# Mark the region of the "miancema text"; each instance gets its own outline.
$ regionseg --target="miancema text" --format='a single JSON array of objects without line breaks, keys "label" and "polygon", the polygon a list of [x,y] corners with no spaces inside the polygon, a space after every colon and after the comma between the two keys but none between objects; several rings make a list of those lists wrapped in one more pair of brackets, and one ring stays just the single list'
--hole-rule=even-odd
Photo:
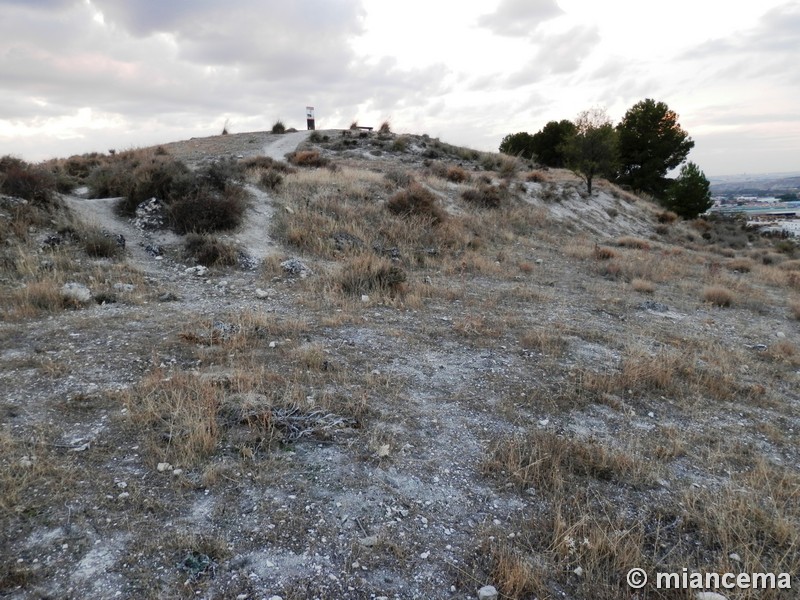
[{"label": "miancema text", "polygon": [[787,573],[776,574],[772,573],[712,573],[690,572],[686,567],[679,573],[656,573],[656,588],[661,589],[791,589],[791,576]]}]

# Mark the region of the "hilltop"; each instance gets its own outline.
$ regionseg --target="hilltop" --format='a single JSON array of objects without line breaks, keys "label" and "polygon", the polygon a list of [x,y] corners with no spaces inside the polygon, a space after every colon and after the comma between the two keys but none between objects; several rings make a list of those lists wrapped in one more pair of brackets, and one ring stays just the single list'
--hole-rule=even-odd
[{"label": "hilltop", "polygon": [[[506,598],[644,598],[624,582],[628,570],[797,573],[800,566],[800,349],[800,249],[794,241],[764,238],[734,220],[686,220],[602,180],[591,197],[572,172],[452,145],[425,135],[330,130],[279,135],[257,132],[195,139],[114,154],[72,157],[43,165],[63,192],[0,199],[2,321],[0,325],[0,592],[7,598],[473,598],[491,584]],[[739,591],[736,598],[781,598],[773,591]],[[647,586],[647,598],[691,597]]]}]

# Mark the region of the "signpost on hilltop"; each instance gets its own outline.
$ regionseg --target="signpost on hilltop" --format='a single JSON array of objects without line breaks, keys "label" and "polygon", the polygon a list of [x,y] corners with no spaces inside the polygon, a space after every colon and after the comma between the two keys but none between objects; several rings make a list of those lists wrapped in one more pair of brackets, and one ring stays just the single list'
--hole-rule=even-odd
[{"label": "signpost on hilltop", "polygon": [[306,106],[307,124],[307,130],[315,130],[314,106]]}]

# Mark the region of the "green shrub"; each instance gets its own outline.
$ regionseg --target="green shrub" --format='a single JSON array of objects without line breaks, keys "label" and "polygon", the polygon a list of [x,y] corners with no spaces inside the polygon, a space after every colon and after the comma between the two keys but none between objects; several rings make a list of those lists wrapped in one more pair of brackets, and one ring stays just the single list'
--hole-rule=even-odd
[{"label": "green shrub", "polygon": [[246,192],[240,186],[230,185],[220,194],[207,187],[200,188],[193,194],[174,201],[169,205],[169,211],[171,226],[178,234],[195,233],[205,233],[235,229],[241,224],[246,207]]},{"label": "green shrub", "polygon": [[7,155],[0,158],[0,191],[8,195],[25,199],[39,206],[48,206],[53,202],[56,185],[56,180],[52,173],[41,167],[32,165],[18,158]]}]

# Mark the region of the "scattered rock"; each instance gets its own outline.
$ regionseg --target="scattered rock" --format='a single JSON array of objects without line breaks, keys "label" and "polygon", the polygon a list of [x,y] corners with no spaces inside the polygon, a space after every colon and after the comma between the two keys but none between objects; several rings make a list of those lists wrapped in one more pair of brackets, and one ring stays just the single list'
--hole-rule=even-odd
[{"label": "scattered rock", "polygon": [[157,258],[163,256],[164,251],[163,247],[157,244],[147,244],[144,248],[146,252],[152,256]]},{"label": "scattered rock", "polygon": [[782,339],[786,338],[786,334],[784,332],[780,331],[777,331],[775,335],[777,339]]},{"label": "scattered rock", "polygon": [[159,472],[163,472],[174,469],[173,468],[173,467],[170,463],[166,462],[159,462],[157,466],[157,471]]},{"label": "scattered rock", "polygon": [[340,251],[362,248],[364,244],[363,240],[353,235],[346,232],[338,232],[333,235],[333,238],[336,250]]},{"label": "scattered rock", "polygon": [[260,299],[264,299],[269,298],[270,294],[266,291],[262,289],[258,288],[255,291],[255,296]]},{"label": "scattered rock", "polygon": [[29,468],[33,466],[34,462],[34,461],[33,457],[26,456],[22,456],[24,457],[21,457],[19,463],[22,468]]},{"label": "scattered rock", "polygon": [[113,285],[113,289],[119,292],[124,293],[129,293],[134,291],[136,287],[132,284],[120,283],[116,283]]},{"label": "scattered rock", "polygon": [[293,276],[298,276],[301,278],[305,278],[313,274],[313,271],[303,262],[296,258],[291,258],[281,263],[280,265],[284,272]]},{"label": "scattered rock", "polygon": [[358,543],[362,546],[367,547],[375,547],[378,543],[378,536],[373,535],[358,539]]},{"label": "scattered rock", "polygon": [[163,302],[169,302],[178,301],[179,297],[175,294],[171,292],[166,292],[158,295],[158,301]]},{"label": "scattered rock", "polygon": [[370,298],[369,295],[364,294],[364,295],[361,296],[361,301],[365,303],[369,302]]},{"label": "scattered rock", "polygon": [[240,268],[244,270],[255,270],[259,265],[259,260],[256,258],[240,250],[237,255],[237,262]]},{"label": "scattered rock", "polygon": [[580,565],[573,570],[573,572],[576,576],[581,577],[583,576],[584,572],[583,568]]},{"label": "scattered rock", "polygon": [[70,282],[64,284],[61,290],[61,295],[68,300],[81,304],[87,304],[93,301],[93,297],[89,288],[83,284],[74,282]]},{"label": "scattered rock", "polygon": [[728,558],[736,562],[741,563],[742,561],[741,556],[736,553],[731,553]]},{"label": "scattered rock", "polygon": [[162,202],[156,198],[152,198],[139,204],[136,209],[133,223],[135,227],[143,231],[154,231],[164,228],[166,221],[166,208]]},{"label": "scattered rock", "polygon": [[202,265],[197,265],[197,266],[186,268],[184,272],[187,274],[192,275],[199,277],[202,277],[206,275],[208,271],[208,268]]},{"label": "scattered rock", "polygon": [[496,600],[498,597],[498,593],[497,589],[493,586],[483,586],[478,592],[478,600]]},{"label": "scattered rock", "polygon": [[652,300],[648,300],[638,305],[638,308],[642,310],[649,310],[654,312],[658,312],[662,313],[667,312],[670,310],[668,306],[664,304]]}]

